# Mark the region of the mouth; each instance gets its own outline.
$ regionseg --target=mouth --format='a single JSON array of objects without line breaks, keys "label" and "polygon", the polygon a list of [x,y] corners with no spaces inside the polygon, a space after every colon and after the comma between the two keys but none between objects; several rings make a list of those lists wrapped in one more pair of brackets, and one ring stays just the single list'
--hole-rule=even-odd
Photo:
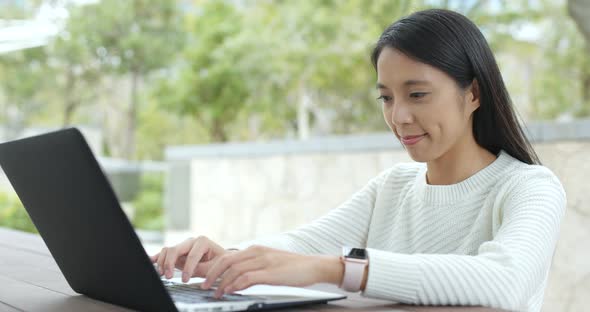
[{"label": "mouth", "polygon": [[402,139],[407,140],[417,138],[425,135],[428,133],[424,133],[424,134],[417,135],[403,136]]},{"label": "mouth", "polygon": [[429,133],[425,133],[420,135],[415,135],[405,136],[401,137],[401,140],[404,145],[412,145],[417,143],[424,137]]}]

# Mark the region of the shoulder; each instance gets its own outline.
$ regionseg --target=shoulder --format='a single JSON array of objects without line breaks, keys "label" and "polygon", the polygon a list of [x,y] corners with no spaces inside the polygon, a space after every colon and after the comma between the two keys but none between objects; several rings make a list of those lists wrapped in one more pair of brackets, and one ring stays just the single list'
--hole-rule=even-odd
[{"label": "shoulder", "polygon": [[524,192],[526,193],[531,192],[543,186],[548,187],[555,193],[565,193],[564,189],[559,179],[552,170],[544,166],[538,165],[531,165],[517,161],[510,169],[503,178],[499,179],[497,186],[503,185],[510,189],[515,190],[512,192]]},{"label": "shoulder", "polygon": [[558,177],[547,167],[539,165],[531,165],[515,160],[515,162],[502,178],[498,180],[495,186],[498,195],[506,205],[503,209],[517,209],[517,207],[529,207],[535,209],[542,207],[553,210],[554,213],[562,214],[565,210],[566,202],[566,192]]}]

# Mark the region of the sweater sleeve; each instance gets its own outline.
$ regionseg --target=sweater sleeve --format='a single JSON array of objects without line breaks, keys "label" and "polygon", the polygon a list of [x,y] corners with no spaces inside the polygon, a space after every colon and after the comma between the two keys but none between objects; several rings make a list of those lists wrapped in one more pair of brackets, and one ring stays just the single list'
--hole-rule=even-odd
[{"label": "sweater sleeve", "polygon": [[318,219],[297,229],[279,234],[241,243],[231,248],[244,249],[252,245],[261,245],[303,254],[340,254],[342,246],[365,246],[368,232],[368,228],[378,191],[391,169],[383,172],[368,182],[362,189],[357,192],[347,201]]},{"label": "sweater sleeve", "polygon": [[545,281],[547,277],[559,232],[560,222],[565,212],[566,202],[565,191],[556,177],[547,168],[542,174],[523,176],[504,186],[506,192],[500,205],[500,213],[503,213],[502,223],[493,239],[481,244],[476,255],[432,254],[402,254],[372,249],[368,249],[369,261],[369,273],[366,287],[362,294],[364,296],[390,300],[406,303],[430,305],[479,305],[512,310],[526,309],[527,302]]}]

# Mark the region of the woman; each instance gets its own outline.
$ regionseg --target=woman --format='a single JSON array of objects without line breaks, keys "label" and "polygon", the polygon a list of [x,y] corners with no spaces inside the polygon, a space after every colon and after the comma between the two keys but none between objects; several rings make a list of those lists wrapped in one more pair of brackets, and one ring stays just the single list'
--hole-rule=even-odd
[{"label": "woman", "polygon": [[[235,250],[226,250],[205,237],[190,239],[176,246],[164,249],[152,259],[167,278],[172,277],[174,267],[183,270],[183,281],[192,276],[207,277],[202,287],[206,289],[222,276],[216,296],[246,288],[255,284],[305,286],[320,282],[337,284],[349,291],[360,291],[365,296],[407,303],[430,305],[480,305],[514,310],[540,311],[549,270],[566,204],[565,192],[556,176],[541,164],[518,123],[510,99],[493,55],[484,37],[475,25],[465,17],[455,12],[437,9],[417,12],[394,23],[383,32],[372,54],[372,61],[377,73],[377,87],[385,121],[415,162],[398,164],[378,175],[348,201],[312,223],[274,237],[243,243]],[[338,257],[343,246],[356,247],[349,257]]]}]

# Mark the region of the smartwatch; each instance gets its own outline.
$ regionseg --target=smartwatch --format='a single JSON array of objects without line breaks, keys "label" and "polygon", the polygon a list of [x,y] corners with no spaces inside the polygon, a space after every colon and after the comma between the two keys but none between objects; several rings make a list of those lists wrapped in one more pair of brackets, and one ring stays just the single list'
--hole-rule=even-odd
[{"label": "smartwatch", "polygon": [[344,275],[341,283],[340,288],[350,292],[356,292],[360,291],[365,269],[368,264],[368,255],[366,249],[360,248],[342,247],[342,255],[340,259],[344,264]]}]

